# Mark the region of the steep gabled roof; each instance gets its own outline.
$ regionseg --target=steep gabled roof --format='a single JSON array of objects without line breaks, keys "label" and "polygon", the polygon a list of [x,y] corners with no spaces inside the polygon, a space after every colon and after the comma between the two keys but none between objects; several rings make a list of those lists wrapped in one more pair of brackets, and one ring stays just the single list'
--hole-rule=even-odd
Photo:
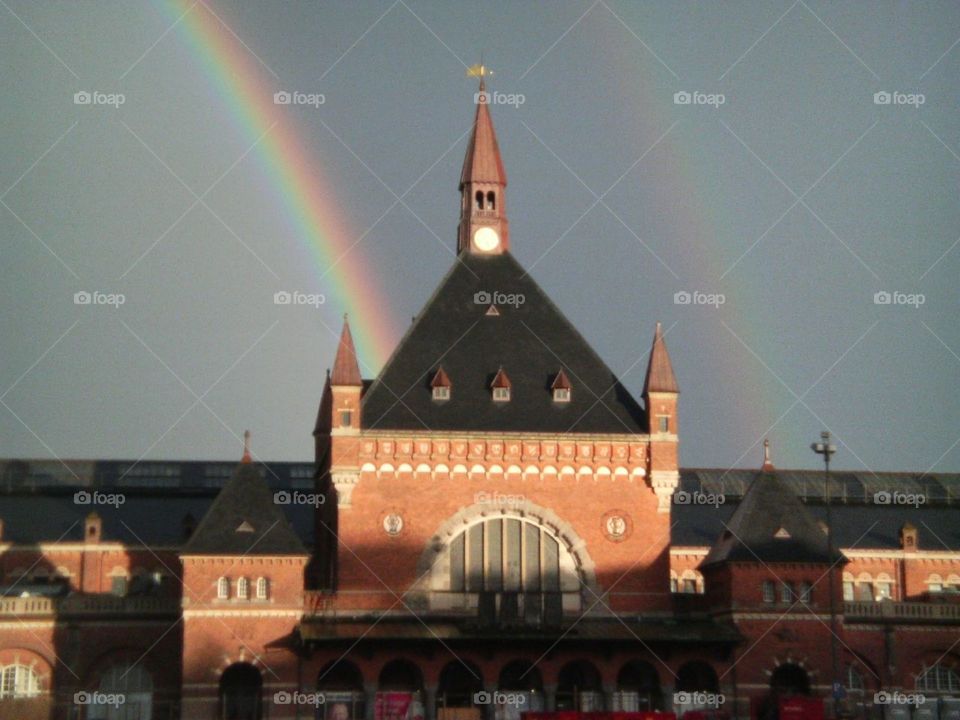
[{"label": "steep gabled roof", "polygon": [[837,551],[829,552],[826,533],[787,483],[777,473],[760,473],[751,484],[720,536],[711,548],[701,566],[733,561],[775,563],[780,562],[811,563],[831,563],[843,557]]},{"label": "steep gabled roof", "polygon": [[290,524],[261,473],[261,466],[247,462],[239,464],[233,475],[220,492],[182,551],[181,555],[306,555],[307,551]]},{"label": "steep gabled roof", "polygon": [[[463,252],[426,305],[362,401],[362,428],[447,431],[454,430],[647,434],[644,411],[584,339],[510,253],[484,256]],[[457,379],[456,393],[449,402],[433,403],[429,384],[440,363],[449,377]],[[578,390],[567,403],[554,403],[550,386],[561,363]],[[508,371],[512,387],[511,403],[493,402],[490,385],[501,366]],[[486,315],[491,302],[498,304],[499,316]]]}]

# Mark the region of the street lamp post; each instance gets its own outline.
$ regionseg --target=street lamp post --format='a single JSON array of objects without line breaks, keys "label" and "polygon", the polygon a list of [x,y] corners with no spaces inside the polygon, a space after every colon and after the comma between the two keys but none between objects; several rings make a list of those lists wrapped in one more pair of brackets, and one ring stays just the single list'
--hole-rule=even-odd
[{"label": "street lamp post", "polygon": [[831,664],[832,674],[831,688],[833,715],[837,718],[838,704],[838,660],[835,591],[833,560],[834,556],[831,508],[830,483],[830,463],[831,457],[836,451],[836,446],[830,442],[830,435],[829,431],[822,431],[820,442],[811,443],[811,449],[816,453],[823,456],[825,465],[824,482],[824,490],[826,509],[826,514],[828,557],[831,564],[828,574],[829,602],[831,641]]}]

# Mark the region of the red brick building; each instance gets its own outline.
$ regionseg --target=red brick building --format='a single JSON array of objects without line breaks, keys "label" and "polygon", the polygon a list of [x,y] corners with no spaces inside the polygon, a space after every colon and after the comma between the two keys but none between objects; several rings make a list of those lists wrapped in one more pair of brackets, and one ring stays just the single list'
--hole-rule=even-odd
[{"label": "red brick building", "polygon": [[[655,325],[645,382],[638,402],[510,253],[505,171],[487,104],[480,104],[463,168],[457,258],[377,378],[362,378],[347,322],[322,394],[315,428],[316,464],[162,463],[7,461],[0,473],[0,718],[327,718],[331,720],[505,720],[527,710],[667,710],[680,714],[711,705],[739,718],[776,717],[781,698],[811,697],[829,712],[859,717],[960,718],[960,651],[959,476],[833,472],[827,487],[821,472],[775,470],[768,456],[759,470],[680,469],[678,387],[659,325]],[[927,701],[915,709],[904,703],[919,692]],[[834,681],[842,698],[829,702]]]}]

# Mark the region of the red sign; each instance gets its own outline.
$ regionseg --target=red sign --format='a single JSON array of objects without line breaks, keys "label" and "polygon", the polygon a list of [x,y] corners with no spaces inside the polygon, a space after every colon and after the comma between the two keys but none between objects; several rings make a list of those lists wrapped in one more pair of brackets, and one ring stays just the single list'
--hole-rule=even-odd
[{"label": "red sign", "polygon": [[824,702],[822,698],[792,697],[790,698],[781,698],[779,702],[779,716],[780,720],[824,720]]},{"label": "red sign", "polygon": [[599,712],[559,711],[557,712],[523,712],[521,716],[522,720],[676,720],[676,713],[670,713],[651,711],[629,712],[623,711]]},{"label": "red sign", "polygon": [[407,720],[413,698],[412,693],[404,692],[380,692],[376,694],[374,720]]}]

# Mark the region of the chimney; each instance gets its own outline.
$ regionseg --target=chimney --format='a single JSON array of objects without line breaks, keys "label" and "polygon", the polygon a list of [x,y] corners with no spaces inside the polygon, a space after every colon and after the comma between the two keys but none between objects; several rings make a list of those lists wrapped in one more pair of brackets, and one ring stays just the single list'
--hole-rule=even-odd
[{"label": "chimney", "polygon": [[906,522],[900,529],[900,545],[903,550],[908,551],[914,551],[918,550],[918,532],[916,527],[910,522]]}]

